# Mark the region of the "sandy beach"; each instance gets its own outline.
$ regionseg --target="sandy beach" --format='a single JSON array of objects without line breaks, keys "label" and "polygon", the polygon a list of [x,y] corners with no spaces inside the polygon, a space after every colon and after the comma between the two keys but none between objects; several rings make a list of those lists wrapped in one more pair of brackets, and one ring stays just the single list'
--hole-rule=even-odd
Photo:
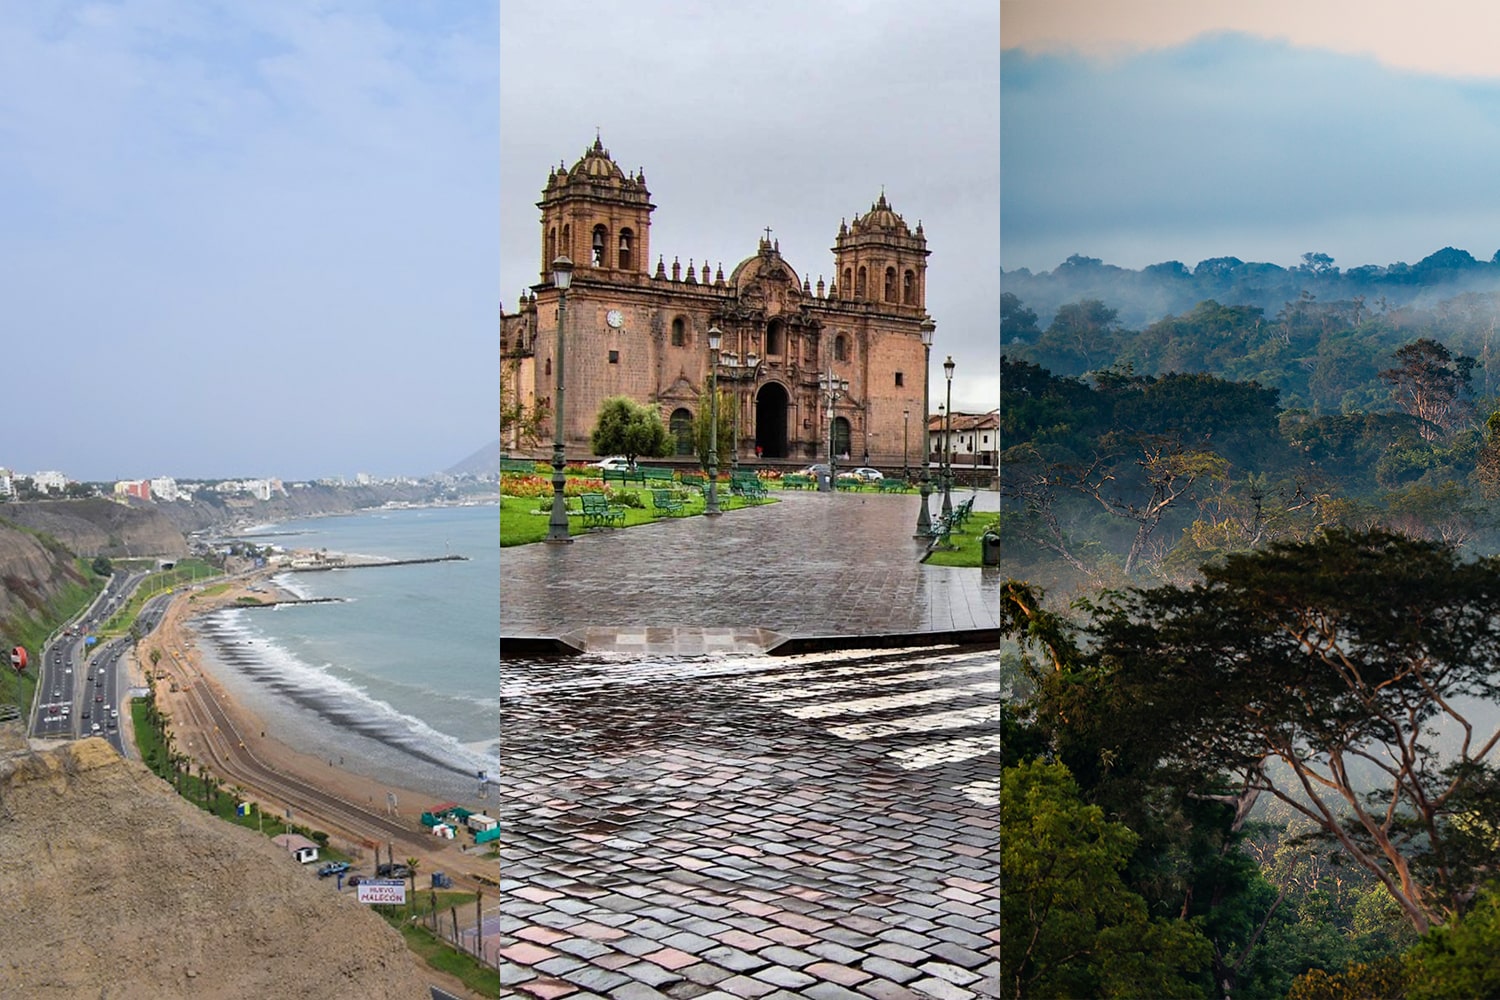
[{"label": "sandy beach", "polygon": [[[140,644],[130,664],[133,685],[146,686],[146,671],[154,671],[159,706],[169,715],[176,747],[232,787],[239,787],[268,812],[284,816],[289,808],[295,823],[328,831],[332,843],[361,861],[356,870],[370,870],[377,845],[383,856],[390,843],[399,862],[410,856],[420,858],[419,872],[444,871],[469,888],[481,887],[471,875],[498,876],[498,863],[477,853],[463,854],[457,841],[442,840],[427,833],[419,823],[420,812],[439,801],[432,792],[379,780],[324,758],[301,753],[288,744],[275,723],[255,713],[214,674],[213,658],[200,649],[189,623],[191,617],[245,601],[296,601],[297,597],[274,586],[267,571],[233,577],[226,588],[211,587],[177,596],[155,630]],[[482,808],[483,802],[463,802],[471,810]],[[162,653],[153,667],[150,658],[154,649]],[[398,804],[393,811],[388,804],[392,794]]]}]

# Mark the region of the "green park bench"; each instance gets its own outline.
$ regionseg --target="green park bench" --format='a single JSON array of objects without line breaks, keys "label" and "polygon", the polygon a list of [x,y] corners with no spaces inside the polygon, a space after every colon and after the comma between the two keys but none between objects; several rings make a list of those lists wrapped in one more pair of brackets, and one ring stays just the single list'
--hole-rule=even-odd
[{"label": "green park bench", "polygon": [[841,475],[835,480],[836,489],[848,491],[859,491],[863,485],[863,481],[856,477]]},{"label": "green park bench", "polygon": [[906,488],[906,483],[902,480],[894,478],[888,478],[877,481],[878,490],[881,492],[892,493],[904,492]]},{"label": "green park bench", "polygon": [[974,498],[970,497],[953,509],[952,514],[952,518],[954,527],[961,527],[971,514]]},{"label": "green park bench", "polygon": [[680,478],[681,483],[685,486],[690,487],[695,487],[707,493],[707,481],[705,476],[693,473],[683,473]]},{"label": "green park bench", "polygon": [[625,519],[625,510],[623,506],[610,504],[603,493],[584,493],[580,498],[585,527],[623,526]]},{"label": "green park bench", "polygon": [[732,474],[730,484],[732,495],[741,496],[750,501],[757,502],[767,499],[767,491],[765,486],[754,473],[742,473],[740,474]]},{"label": "green park bench", "polygon": [[528,459],[501,458],[500,463],[500,471],[504,473],[537,474],[537,461]]},{"label": "green park bench", "polygon": [[673,517],[686,512],[684,503],[669,490],[663,489],[652,489],[650,492],[653,508],[657,511]]},{"label": "green park bench", "polygon": [[675,482],[675,474],[673,469],[650,467],[641,467],[640,471],[643,477],[642,485],[664,484],[671,484]]},{"label": "green park bench", "polygon": [[645,480],[640,468],[634,469],[602,469],[602,481],[607,485],[614,482],[624,485],[634,483],[643,485]]},{"label": "green park bench", "polygon": [[782,483],[783,489],[809,489],[813,488],[815,484],[810,476],[795,473],[782,476]]}]

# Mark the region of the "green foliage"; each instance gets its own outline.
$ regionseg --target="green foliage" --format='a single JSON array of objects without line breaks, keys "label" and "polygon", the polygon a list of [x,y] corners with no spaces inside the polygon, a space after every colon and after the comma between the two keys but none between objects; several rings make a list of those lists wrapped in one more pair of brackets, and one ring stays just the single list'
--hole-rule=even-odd
[{"label": "green foliage", "polygon": [[[1368,963],[1356,963],[1332,974],[1321,969],[1311,969],[1293,983],[1287,995],[1287,1000],[1400,1000],[1404,997],[1413,998],[1418,995],[1409,991],[1408,979],[1400,957],[1388,957]],[[1465,997],[1477,997],[1482,994],[1461,994]]]},{"label": "green foliage", "polygon": [[1410,1000],[1465,1000],[1471,998],[1500,996],[1500,963],[1495,960],[1500,951],[1500,890],[1493,885],[1478,897],[1472,909],[1456,922],[1432,930],[1406,954],[1406,970],[1409,980],[1406,996]]},{"label": "green foliage", "polygon": [[95,557],[91,564],[91,569],[94,574],[98,576],[105,577],[111,576],[113,572],[113,567],[111,561],[106,557],[101,555]]},{"label": "green foliage", "polygon": [[[734,430],[733,396],[727,391],[720,388],[717,409],[717,463],[720,473],[729,467]],[[713,426],[710,407],[710,394],[706,391],[700,394],[697,411],[693,423],[694,452],[698,459],[700,467],[706,473],[709,465],[710,435]]]},{"label": "green foliage", "polygon": [[1103,810],[1080,801],[1077,786],[1064,766],[1033,761],[1002,770],[1000,826],[1008,834],[1001,840],[1001,978],[1004,995],[1019,997],[1105,997],[1166,996],[1183,998],[1209,995],[1197,975],[1208,966],[1211,947],[1194,926],[1180,921],[1150,917],[1144,900],[1125,886],[1120,875],[1138,839],[1126,826],[1105,820]]},{"label": "green foliage", "polygon": [[600,456],[623,455],[633,464],[637,457],[664,457],[672,453],[674,443],[656,408],[638,404],[626,396],[615,396],[602,401],[591,437],[593,453]]}]

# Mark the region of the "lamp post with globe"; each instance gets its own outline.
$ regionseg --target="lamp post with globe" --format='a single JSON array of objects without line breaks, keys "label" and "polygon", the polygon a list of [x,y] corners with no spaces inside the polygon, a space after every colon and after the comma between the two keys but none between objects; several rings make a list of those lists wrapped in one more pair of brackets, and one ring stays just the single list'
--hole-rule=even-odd
[{"label": "lamp post with globe", "polygon": [[708,489],[704,516],[715,517],[722,514],[718,504],[717,487],[718,460],[717,453],[717,372],[722,331],[714,324],[707,331],[710,354],[710,437],[708,459]]},{"label": "lamp post with globe", "polygon": [[546,542],[557,544],[571,543],[564,492],[565,485],[564,426],[564,332],[566,295],[570,285],[574,265],[568,257],[560,256],[552,262],[553,282],[558,291],[558,310],[554,364],[555,370],[555,400],[552,475],[553,497]]},{"label": "lamp post with globe", "polygon": [[942,470],[943,496],[941,514],[946,520],[952,513],[951,497],[952,472],[951,463],[951,394],[953,373],[956,366],[952,358],[948,356],[943,365],[947,382],[946,411],[944,427],[944,437],[942,459]]}]

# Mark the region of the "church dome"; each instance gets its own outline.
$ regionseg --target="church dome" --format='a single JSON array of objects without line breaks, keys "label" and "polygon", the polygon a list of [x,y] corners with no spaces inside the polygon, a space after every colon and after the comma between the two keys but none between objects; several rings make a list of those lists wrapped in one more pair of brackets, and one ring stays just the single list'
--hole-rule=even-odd
[{"label": "church dome", "polygon": [[851,228],[853,232],[878,232],[897,233],[901,235],[910,235],[909,228],[902,218],[889,205],[882,190],[878,201],[872,205],[870,211],[855,220]]},{"label": "church dome", "polygon": [[570,179],[578,180],[583,179],[599,181],[626,181],[625,175],[622,170],[612,159],[607,149],[603,148],[601,140],[597,136],[595,142],[568,172]]}]

